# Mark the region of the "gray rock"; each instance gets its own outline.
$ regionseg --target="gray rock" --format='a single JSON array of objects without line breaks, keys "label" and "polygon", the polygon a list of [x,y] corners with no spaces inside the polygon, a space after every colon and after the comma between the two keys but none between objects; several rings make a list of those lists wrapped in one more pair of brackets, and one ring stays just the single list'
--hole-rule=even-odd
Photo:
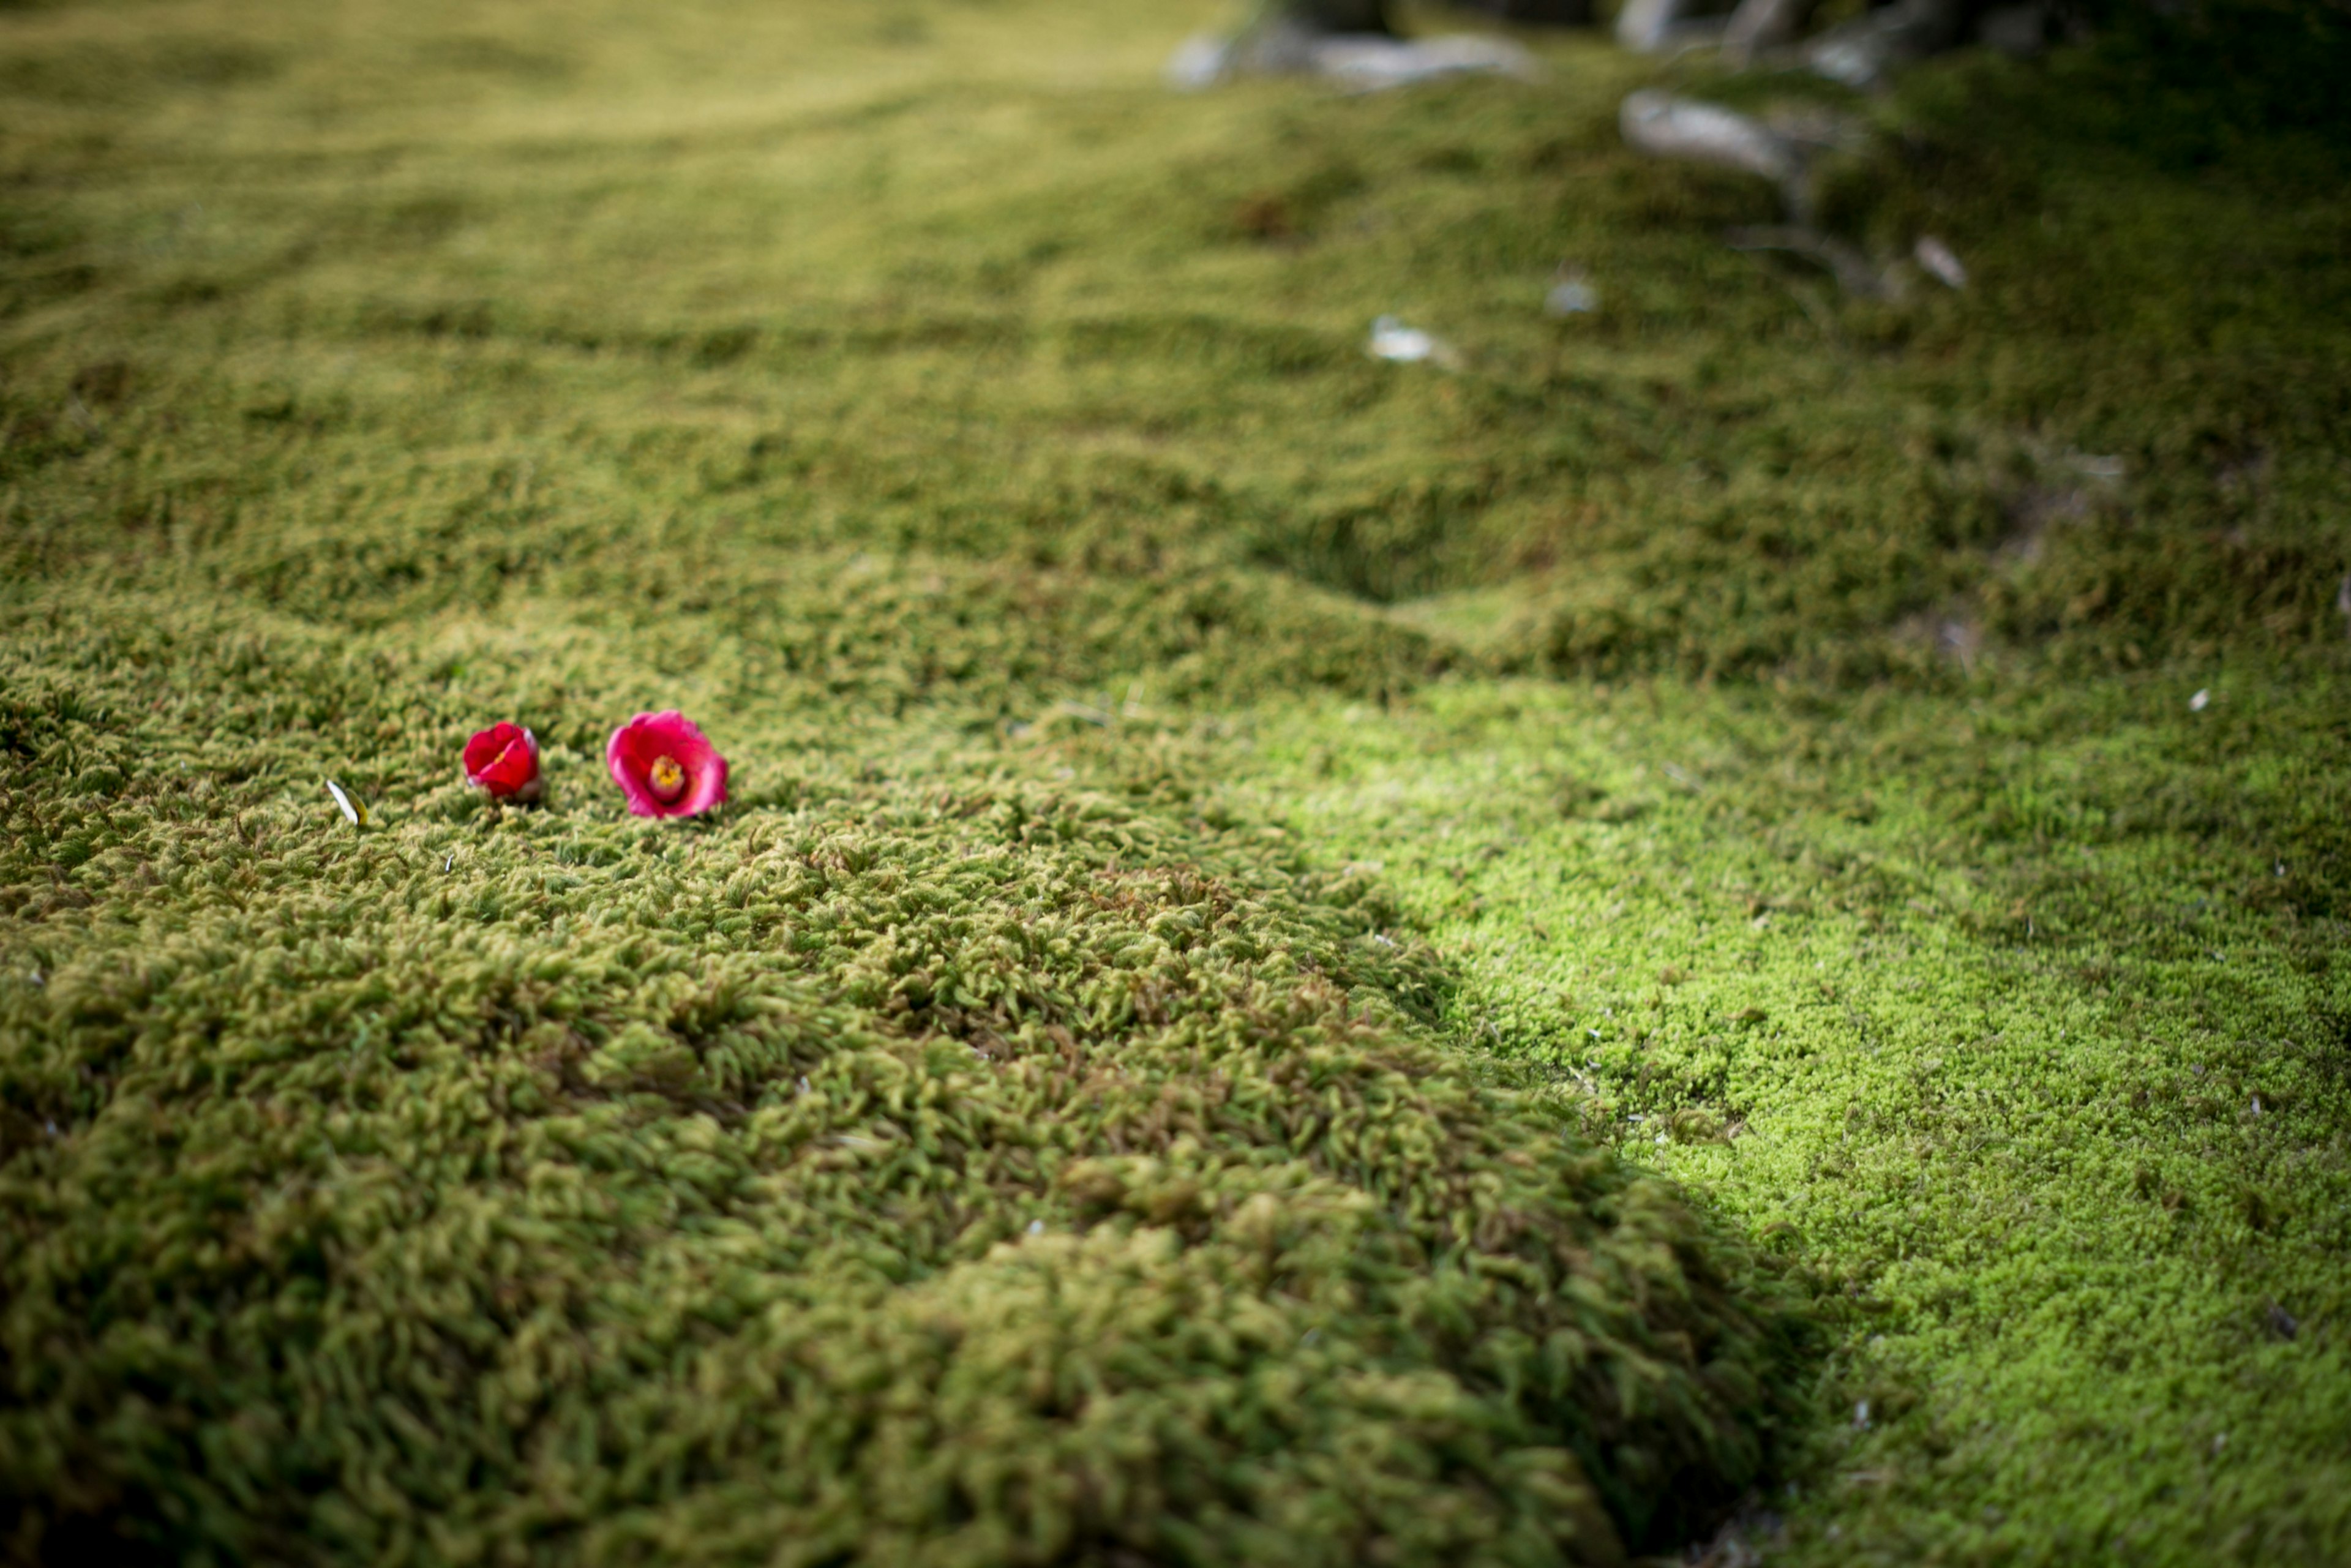
[{"label": "gray rock", "polygon": [[1829,31],[1812,44],[1806,53],[1812,68],[1818,74],[1858,90],[1878,87],[1893,70],[1953,47],[1961,38],[1968,15],[1967,0],[1899,0]]},{"label": "gray rock", "polygon": [[1471,33],[1405,40],[1372,32],[1325,32],[1281,16],[1250,26],[1235,37],[1197,37],[1181,45],[1164,69],[1166,81],[1181,90],[1198,90],[1244,75],[1318,75],[1356,91],[1381,90],[1461,74],[1499,74],[1532,80],[1541,75],[1540,63],[1526,49],[1507,39]]},{"label": "gray rock", "polygon": [[1620,110],[1620,130],[1627,144],[1653,156],[1714,164],[1746,171],[1789,188],[1801,185],[1805,162],[1797,145],[1757,119],[1715,105],[1646,89],[1627,96]]},{"label": "gray rock", "polygon": [[1820,0],[1741,0],[1726,26],[1722,48],[1734,64],[1744,67],[1759,55],[1792,45],[1800,37],[1818,5]]},{"label": "gray rock", "polygon": [[1719,41],[1725,24],[1725,7],[1720,0],[1628,0],[1615,22],[1615,37],[1621,47],[1639,53],[1667,53]]},{"label": "gray rock", "polygon": [[1310,51],[1310,70],[1359,91],[1381,90],[1460,74],[1496,74],[1533,80],[1541,76],[1540,63],[1525,49],[1507,39],[1468,33],[1407,40],[1339,35],[1318,41]]}]

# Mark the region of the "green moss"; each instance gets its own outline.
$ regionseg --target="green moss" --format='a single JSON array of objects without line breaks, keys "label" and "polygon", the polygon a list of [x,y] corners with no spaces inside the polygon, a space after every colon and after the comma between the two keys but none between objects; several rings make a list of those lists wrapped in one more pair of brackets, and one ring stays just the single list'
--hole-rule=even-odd
[{"label": "green moss", "polygon": [[[1526,1097],[1476,1085],[1426,1037],[1443,974],[1369,882],[1315,871],[1285,834],[1232,821],[1176,785],[1123,795],[1027,781],[877,727],[865,746],[810,741],[758,701],[697,701],[735,755],[737,800],[707,826],[629,820],[569,726],[549,726],[548,810],[493,812],[448,775],[467,716],[517,664],[512,643],[451,648],[455,629],[333,638],[252,612],[212,621],[116,602],[97,637],[15,622],[5,977],[0,989],[11,1377],[0,1455],[16,1550],[62,1558],[99,1529],[199,1554],[465,1557],[539,1543],[566,1555],[764,1556],[781,1540],[808,1554],[1059,1560],[1125,1549],[1192,1560],[1465,1552],[1494,1562],[1615,1561],[1618,1535],[1682,1531],[1757,1474],[1796,1411],[1803,1322],[1745,1249]],[[642,644],[617,634],[561,648],[546,711],[625,710]],[[356,832],[329,806],[318,772],[358,782],[375,825]]]},{"label": "green moss", "polygon": [[[1969,262],[1970,290],[1864,306],[1719,242],[1773,203],[1738,177],[1646,164],[1616,145],[1614,103],[1649,68],[1579,40],[1551,44],[1552,78],[1350,99],[1293,82],[1169,96],[1154,73],[1202,5],[1155,23],[1040,0],[977,6],[365,7],[365,25],[235,0],[0,10],[12,80],[0,236],[0,1536],[28,1561],[149,1549],[172,1559],[1597,1563],[1700,1535],[1759,1485],[1817,1560],[2340,1557],[2341,1485],[2345,828],[2343,189],[2319,98],[2269,110],[2147,37],[2026,68],[1959,60],[1867,109],[1879,137],[1823,186],[1831,220],[1887,256],[1934,231]],[[735,759],[736,800],[707,822],[636,822],[599,777],[612,723],[677,705]],[[547,742],[549,804],[500,814],[455,781],[464,737],[505,717]],[[1364,333],[1394,311],[1459,345],[1460,374],[1369,361]],[[1599,290],[1595,318],[1540,314],[1562,261]],[[356,834],[324,794],[332,776],[372,808]]]},{"label": "green moss", "polygon": [[1719,1201],[1757,1233],[1802,1252],[1863,1314],[1839,1370],[1848,1422],[1787,1510],[1799,1558],[2063,1560],[2113,1550],[2159,1560],[2330,1561],[2351,1539],[2342,1455],[2351,1396],[2341,1332],[2351,1162],[2342,1072],[2351,998],[2341,960],[2349,689],[2260,665],[2215,669],[2202,712],[2178,678],[2099,689],[1821,706],[1638,685],[1596,694],[1528,685],[1443,692],[1387,714],[1329,707],[1268,722],[1259,740],[1265,805],[1311,839],[1368,860],[1466,967],[1447,1010],[1456,1031],[1578,1107],[1585,1126]]}]

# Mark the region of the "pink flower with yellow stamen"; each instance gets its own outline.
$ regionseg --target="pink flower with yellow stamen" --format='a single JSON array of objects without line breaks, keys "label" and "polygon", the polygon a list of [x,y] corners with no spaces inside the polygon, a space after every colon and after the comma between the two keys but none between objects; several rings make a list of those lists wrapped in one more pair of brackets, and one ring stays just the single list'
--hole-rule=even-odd
[{"label": "pink flower with yellow stamen", "polygon": [[607,767],[634,815],[660,817],[692,816],[725,802],[727,764],[696,726],[675,710],[639,715],[614,731],[607,746]]}]

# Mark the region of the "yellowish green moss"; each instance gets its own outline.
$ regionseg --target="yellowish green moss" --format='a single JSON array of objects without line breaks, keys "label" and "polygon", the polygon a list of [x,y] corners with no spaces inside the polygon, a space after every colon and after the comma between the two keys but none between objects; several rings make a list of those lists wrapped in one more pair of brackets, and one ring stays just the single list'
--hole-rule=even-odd
[{"label": "yellowish green moss", "polygon": [[1859,1312],[1838,1366],[1837,1424],[1812,1473],[1775,1498],[1801,1561],[2331,1560],[2351,1531],[2342,1437],[2351,1422],[2343,1260],[2351,1242],[2344,911],[2346,686],[2258,665],[2211,667],[2200,713],[2185,677],[2160,677],[2083,694],[1998,692],[1821,707],[1640,685],[1604,693],[1520,685],[1450,690],[1386,714],[1333,706],[1266,727],[1264,801],[1309,839],[1372,862],[1467,974],[1447,1011],[1455,1032],[1579,1107],[1588,1128],[1708,1196],[1771,1243],[1803,1254]]},{"label": "yellowish green moss", "polygon": [[[1212,5],[265,5],[243,0],[0,8],[0,1541],[27,1561],[143,1549],[164,1560],[1600,1563],[1702,1534],[1744,1497],[1803,1562],[2339,1561],[2346,1537],[2345,904],[2351,277],[2330,25],[2281,10],[2219,47],[2114,37],[2033,67],[1957,59],[1866,105],[1871,140],[1823,172],[1823,220],[1887,261],[1933,232],[1967,260],[1970,287],[1867,305],[1719,237],[1775,206],[1740,177],[1642,162],[1616,142],[1618,97],[1657,74],[1755,106],[1823,91],[1546,41],[1550,76],[1357,98],[1279,81],[1176,97],[1155,69]],[[736,800],[706,822],[637,822],[599,776],[611,724],[676,705],[734,759]],[[547,806],[499,813],[457,781],[465,736],[507,717],[547,742]],[[1458,372],[1371,361],[1364,336],[1392,312],[1458,346]],[[1562,264],[1597,290],[1594,315],[1541,314]],[[332,776],[373,808],[355,834],[323,790]]]}]

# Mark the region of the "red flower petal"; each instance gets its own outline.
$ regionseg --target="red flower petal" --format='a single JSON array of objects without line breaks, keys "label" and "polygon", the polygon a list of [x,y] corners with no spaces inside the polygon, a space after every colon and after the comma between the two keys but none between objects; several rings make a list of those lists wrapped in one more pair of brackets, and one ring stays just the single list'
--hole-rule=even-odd
[{"label": "red flower petal", "polygon": [[538,800],[542,789],[538,744],[530,730],[511,723],[500,723],[474,736],[465,748],[463,762],[468,781],[496,799],[513,799],[525,803]]}]

